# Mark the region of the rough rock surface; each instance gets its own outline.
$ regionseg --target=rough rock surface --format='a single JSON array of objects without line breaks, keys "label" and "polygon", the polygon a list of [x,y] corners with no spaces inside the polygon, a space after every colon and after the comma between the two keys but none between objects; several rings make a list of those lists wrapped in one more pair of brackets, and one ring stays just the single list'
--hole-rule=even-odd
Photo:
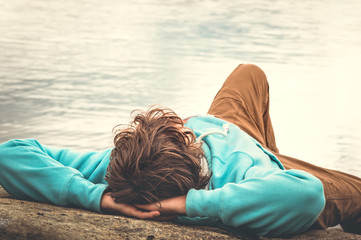
[{"label": "rough rock surface", "polygon": [[[84,210],[79,209],[59,207],[47,204],[18,200],[11,197],[0,187],[0,239],[55,239],[143,239],[147,240],[166,239],[250,239],[246,237],[232,234],[217,228],[193,226],[185,226],[167,222],[146,221],[118,216],[99,214]],[[295,236],[289,239],[361,239],[361,235],[356,235],[342,232],[340,228],[334,228],[327,230],[320,230],[310,231],[301,235]]]}]

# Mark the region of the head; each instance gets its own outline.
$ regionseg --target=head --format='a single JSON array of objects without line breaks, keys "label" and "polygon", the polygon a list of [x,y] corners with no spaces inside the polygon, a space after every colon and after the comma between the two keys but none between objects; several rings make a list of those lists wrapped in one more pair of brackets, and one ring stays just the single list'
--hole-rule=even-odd
[{"label": "head", "polygon": [[209,181],[209,176],[203,176],[201,173],[201,167],[200,160],[204,154],[200,144],[195,142],[196,138],[193,132],[189,129],[184,127],[182,119],[177,116],[172,110],[160,108],[152,108],[147,111],[135,115],[133,122],[126,128],[116,130],[116,135],[114,139],[115,147],[111,154],[110,160],[105,179],[108,183],[113,197],[119,202],[131,204],[141,204],[154,203],[168,198],[186,194],[192,188],[199,189],[205,187]]}]

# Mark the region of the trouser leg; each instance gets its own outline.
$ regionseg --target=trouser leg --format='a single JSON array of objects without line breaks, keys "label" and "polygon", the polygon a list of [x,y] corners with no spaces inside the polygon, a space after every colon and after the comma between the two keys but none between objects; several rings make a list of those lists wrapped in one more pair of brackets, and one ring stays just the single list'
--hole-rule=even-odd
[{"label": "trouser leg", "polygon": [[265,75],[261,69],[253,65],[246,64],[244,65],[239,65],[229,76],[216,96],[209,109],[209,113],[215,116],[235,124],[266,147],[273,151],[282,163],[286,169],[296,169],[303,170],[312,174],[320,179],[324,185],[326,201],[326,205],[314,227],[323,228],[336,225],[341,224],[345,231],[360,233],[361,229],[361,179],[355,176],[332,170],[319,167],[300,160],[283,155],[278,153],[271,121],[269,113],[269,94],[268,83]]},{"label": "trouser leg", "polygon": [[234,70],[226,80],[214,99],[208,112],[210,114],[233,123],[240,127],[240,128],[253,137],[259,142],[273,151],[278,152],[276,145],[271,119],[269,115],[269,88],[266,76],[260,68],[254,65],[248,64],[241,64]]}]

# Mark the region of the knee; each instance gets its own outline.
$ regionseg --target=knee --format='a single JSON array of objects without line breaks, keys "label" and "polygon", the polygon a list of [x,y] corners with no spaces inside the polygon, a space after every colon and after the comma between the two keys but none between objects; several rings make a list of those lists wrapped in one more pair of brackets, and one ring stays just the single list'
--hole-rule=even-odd
[{"label": "knee", "polygon": [[252,73],[257,74],[265,75],[264,71],[258,66],[254,64],[239,64],[236,69],[237,70],[248,73]]},{"label": "knee", "polygon": [[243,84],[249,84],[252,86],[261,86],[266,88],[264,89],[268,89],[268,83],[267,78],[264,72],[261,68],[256,65],[252,64],[241,64],[233,71],[232,75],[237,79]]}]

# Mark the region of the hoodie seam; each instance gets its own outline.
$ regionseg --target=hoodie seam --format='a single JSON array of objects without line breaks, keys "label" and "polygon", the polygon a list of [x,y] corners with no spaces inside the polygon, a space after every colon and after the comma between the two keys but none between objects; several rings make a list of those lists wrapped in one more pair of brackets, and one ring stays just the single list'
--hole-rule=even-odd
[{"label": "hoodie seam", "polygon": [[62,196],[66,196],[65,200],[64,198],[66,205],[66,206],[70,206],[70,202],[69,193],[70,187],[74,179],[77,175],[73,175],[70,179],[64,186],[62,192],[63,193],[67,193],[65,194],[61,194]]}]

